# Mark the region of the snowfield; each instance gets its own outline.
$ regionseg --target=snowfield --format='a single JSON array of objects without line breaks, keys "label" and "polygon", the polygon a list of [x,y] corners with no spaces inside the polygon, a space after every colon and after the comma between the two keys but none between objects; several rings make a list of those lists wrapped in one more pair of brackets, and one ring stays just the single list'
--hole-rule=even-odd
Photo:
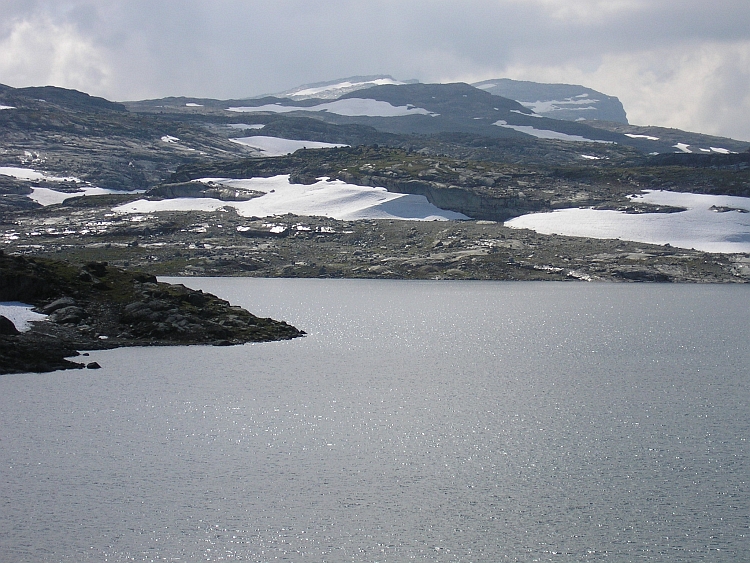
[{"label": "snowfield", "polygon": [[310,141],[294,140],[265,136],[249,136],[251,137],[235,138],[229,140],[232,142],[255,149],[264,153],[264,156],[281,156],[292,153],[300,149],[309,149],[330,148],[345,147],[349,145]]},{"label": "snowfield", "polygon": [[312,112],[320,112],[324,111],[339,115],[352,117],[356,116],[377,117],[399,117],[411,115],[429,115],[433,117],[438,115],[427,110],[409,105],[403,106],[394,106],[388,102],[362,98],[348,98],[309,107],[304,107],[275,104],[269,104],[252,107],[229,107],[227,111],[246,113],[268,112],[277,113],[286,113],[299,111]]},{"label": "snowfield", "polygon": [[26,168],[14,167],[0,167],[0,175],[4,175],[12,177],[19,180],[34,181],[41,181],[45,180],[49,181],[66,182],[81,182],[80,179],[73,177],[57,177],[49,175],[45,173]]},{"label": "snowfield", "polygon": [[140,200],[116,207],[112,210],[118,213],[144,213],[164,211],[216,211],[222,208],[233,207],[240,216],[268,217],[290,213],[305,216],[322,216],[342,220],[377,219],[420,220],[424,221],[441,220],[465,220],[469,218],[459,213],[440,209],[431,204],[422,196],[392,193],[380,188],[353,185],[337,180],[322,179],[311,185],[290,184],[288,175],[279,175],[268,178],[238,179],[205,178],[199,181],[206,183],[217,183],[228,187],[263,192],[264,196],[241,202],[227,202],[209,198],[179,198],[156,201]]},{"label": "snowfield", "polygon": [[337,93],[340,91],[347,91],[353,89],[362,88],[367,86],[386,85],[400,85],[405,83],[386,78],[372,80],[355,82],[345,81],[339,83],[297,90],[286,95],[291,98],[311,98],[323,95],[329,95]]},{"label": "snowfield", "polygon": [[555,100],[528,102],[519,102],[524,106],[539,114],[548,114],[562,110],[587,111],[598,109],[590,104],[600,102],[595,99],[590,99],[588,94],[584,93],[572,98],[567,98],[563,100]]},{"label": "snowfield", "polygon": [[510,125],[505,120],[500,120],[492,124],[494,125],[515,130],[538,138],[578,142],[586,142],[612,144],[612,141],[595,140],[589,139],[576,135],[572,135],[550,130],[537,129],[531,126]]},{"label": "snowfield", "polygon": [[37,313],[32,310],[33,306],[24,303],[16,302],[0,302],[0,315],[5,317],[12,321],[18,331],[23,333],[31,329],[29,322],[34,321],[38,321],[46,319],[47,315]]},{"label": "snowfield", "polygon": [[619,239],[654,244],[668,244],[672,246],[717,253],[750,253],[750,198],[657,191],[649,191],[643,195],[631,196],[634,201],[687,208],[684,212],[669,213],[627,214],[619,211],[584,209],[564,209],[547,213],[538,213],[521,216],[506,222],[506,226],[517,228],[527,228],[543,234],[555,234],[603,239]]},{"label": "snowfield", "polygon": [[65,199],[88,196],[112,194],[119,194],[140,193],[144,190],[133,192],[95,187],[88,187],[76,192],[62,192],[46,188],[34,187],[28,197],[43,206],[53,205],[62,203]]},{"label": "snowfield", "polygon": [[17,109],[13,106],[0,105],[0,110],[4,110]]},{"label": "snowfield", "polygon": [[654,141],[658,141],[659,137],[652,136],[641,134],[635,134],[625,133],[624,135],[630,138],[637,139],[644,139]]}]

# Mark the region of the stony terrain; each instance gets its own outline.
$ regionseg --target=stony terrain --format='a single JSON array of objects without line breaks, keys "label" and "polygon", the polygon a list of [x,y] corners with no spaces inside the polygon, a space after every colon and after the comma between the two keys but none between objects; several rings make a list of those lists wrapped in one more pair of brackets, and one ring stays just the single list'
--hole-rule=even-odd
[{"label": "stony terrain", "polygon": [[35,305],[38,311],[50,316],[46,320],[33,323],[31,331],[18,333],[13,324],[4,317],[0,317],[0,374],[73,368],[85,365],[65,359],[77,355],[77,350],[107,349],[125,346],[140,346],[202,344],[226,345],[286,339],[302,336],[302,332],[285,323],[257,317],[214,296],[179,285],[159,283],[153,275],[114,267],[105,262],[91,262],[78,266],[66,261],[21,257],[0,253],[0,301],[18,301]]},{"label": "stony terrain", "polygon": [[531,231],[512,229],[493,221],[433,222],[376,220],[348,221],[288,215],[267,219],[242,218],[230,208],[218,213],[174,212],[121,216],[110,211],[115,196],[97,196],[71,200],[68,205],[47,207],[41,212],[14,214],[13,224],[0,225],[0,232],[5,231],[5,250],[30,255],[61,257],[76,263],[106,261],[115,266],[143,269],[161,275],[221,275],[275,277],[340,277],[429,279],[668,281],[677,282],[750,282],[750,258],[743,255],[724,255],[616,240],[601,240],[538,234]]}]

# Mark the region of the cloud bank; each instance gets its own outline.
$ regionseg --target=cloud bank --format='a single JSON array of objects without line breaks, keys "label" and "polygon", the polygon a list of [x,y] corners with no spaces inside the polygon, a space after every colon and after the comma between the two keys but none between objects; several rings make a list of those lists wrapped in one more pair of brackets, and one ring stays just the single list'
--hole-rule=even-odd
[{"label": "cloud bank", "polygon": [[498,77],[583,84],[620,97],[632,123],[668,126],[750,140],[750,3],[733,0],[702,1],[685,0],[465,0],[459,3],[445,0],[392,1],[388,0],[277,0],[272,2],[251,0],[1,0],[3,17],[0,27],[0,82],[15,86],[56,84],[119,100],[179,95],[237,98],[284,90],[301,84],[355,75],[390,74],[401,79],[416,78],[424,82],[473,81]]}]

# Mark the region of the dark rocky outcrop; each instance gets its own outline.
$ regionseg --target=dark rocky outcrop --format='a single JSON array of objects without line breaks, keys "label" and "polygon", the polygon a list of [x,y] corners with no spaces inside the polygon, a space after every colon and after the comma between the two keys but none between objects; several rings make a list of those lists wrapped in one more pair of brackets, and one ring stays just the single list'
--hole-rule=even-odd
[{"label": "dark rocky outcrop", "polygon": [[[80,349],[107,349],[125,346],[139,346],[197,344],[227,345],[296,338],[304,333],[286,323],[258,317],[211,294],[193,290],[181,285],[161,283],[152,275],[115,268],[104,262],[90,262],[80,267],[61,261],[0,254],[0,301],[22,301],[36,306],[37,310],[49,315],[47,320],[35,323],[30,331],[18,333],[9,319],[0,318],[0,373],[41,372],[85,366],[64,358],[75,356]],[[95,369],[90,362],[86,367]]]},{"label": "dark rocky outcrop", "polygon": [[20,333],[15,326],[15,325],[11,320],[4,316],[0,315],[0,335],[15,335]]},{"label": "dark rocky outcrop", "polygon": [[222,201],[246,201],[264,195],[264,192],[260,192],[246,189],[229,188],[224,186],[210,185],[198,182],[182,182],[180,183],[169,183],[160,185],[151,189],[147,193],[148,196],[154,196],[166,198],[181,198],[185,197],[200,198],[209,198],[218,199]]}]

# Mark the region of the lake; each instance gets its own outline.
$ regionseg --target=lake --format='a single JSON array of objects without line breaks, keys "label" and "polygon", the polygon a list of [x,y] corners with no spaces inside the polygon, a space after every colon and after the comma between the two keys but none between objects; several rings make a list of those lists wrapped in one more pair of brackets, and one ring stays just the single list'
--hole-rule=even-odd
[{"label": "lake", "polygon": [[750,435],[750,288],[745,286],[621,284],[187,278],[176,281],[217,294],[260,315],[286,320],[310,334],[292,341],[231,347],[144,348],[91,352],[104,369],[0,377],[0,560],[18,562],[63,561],[443,562],[560,561],[750,561],[750,469],[747,440]]}]

